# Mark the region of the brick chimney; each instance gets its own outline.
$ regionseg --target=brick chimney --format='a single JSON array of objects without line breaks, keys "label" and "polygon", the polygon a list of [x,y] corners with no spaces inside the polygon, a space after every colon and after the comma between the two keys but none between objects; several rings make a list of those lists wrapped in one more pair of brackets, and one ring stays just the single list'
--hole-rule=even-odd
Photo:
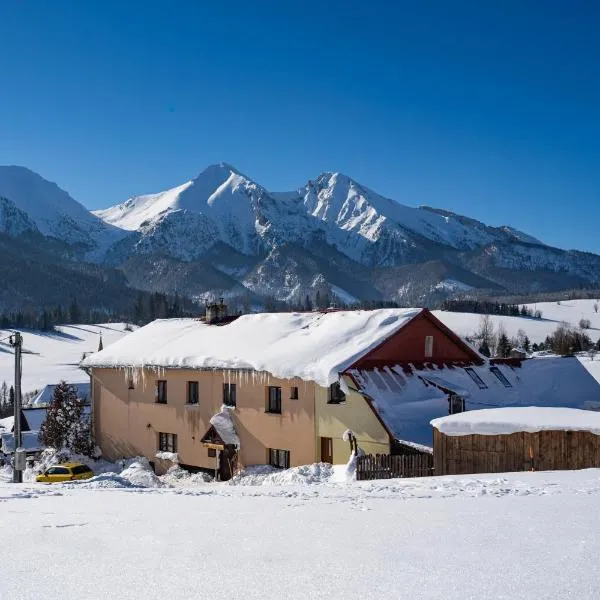
[{"label": "brick chimney", "polygon": [[206,306],[205,322],[208,324],[213,324],[218,323],[222,321],[228,316],[227,307],[224,303],[224,299],[220,298],[218,304],[217,302],[207,303]]}]

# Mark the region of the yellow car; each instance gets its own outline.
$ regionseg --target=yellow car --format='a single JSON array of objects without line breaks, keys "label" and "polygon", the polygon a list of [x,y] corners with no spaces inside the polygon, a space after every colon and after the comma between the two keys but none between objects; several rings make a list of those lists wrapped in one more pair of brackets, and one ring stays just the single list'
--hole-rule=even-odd
[{"label": "yellow car", "polygon": [[50,467],[43,473],[35,477],[37,482],[48,483],[56,483],[88,479],[94,476],[93,471],[87,466],[81,463],[65,463]]}]

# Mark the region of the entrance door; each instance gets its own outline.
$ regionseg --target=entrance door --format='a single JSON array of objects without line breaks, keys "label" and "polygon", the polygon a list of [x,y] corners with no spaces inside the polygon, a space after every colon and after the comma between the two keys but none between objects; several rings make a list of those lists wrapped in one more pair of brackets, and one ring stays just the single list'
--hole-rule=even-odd
[{"label": "entrance door", "polygon": [[332,464],[333,462],[333,445],[332,438],[328,437],[321,437],[321,462]]}]

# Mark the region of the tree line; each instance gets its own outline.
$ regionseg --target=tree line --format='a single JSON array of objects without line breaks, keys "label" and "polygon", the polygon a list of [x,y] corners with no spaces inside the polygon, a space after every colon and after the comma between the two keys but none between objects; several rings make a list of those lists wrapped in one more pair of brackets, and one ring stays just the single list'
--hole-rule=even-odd
[{"label": "tree line", "polygon": [[535,318],[540,319],[542,316],[542,312],[538,310],[534,310],[525,305],[500,302],[485,300],[465,299],[459,300],[446,300],[440,305],[441,310],[452,312],[462,312],[480,314],[484,314]]},{"label": "tree line", "polygon": [[94,324],[104,322],[129,322],[142,325],[158,318],[183,317],[193,317],[201,315],[204,309],[190,299],[176,295],[168,295],[160,293],[145,293],[141,292],[130,306],[121,310],[99,308],[87,309],[82,307],[75,298],[66,306],[61,305],[36,308],[32,307],[12,312],[5,311],[0,314],[0,329],[35,329],[43,331],[51,331],[56,325],[75,324]]}]

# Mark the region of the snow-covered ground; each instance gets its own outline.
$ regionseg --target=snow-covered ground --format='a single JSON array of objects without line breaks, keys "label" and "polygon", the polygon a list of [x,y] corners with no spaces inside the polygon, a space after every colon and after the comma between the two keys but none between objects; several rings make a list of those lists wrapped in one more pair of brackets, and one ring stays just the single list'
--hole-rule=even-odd
[{"label": "snow-covered ground", "polygon": [[[559,302],[548,302],[525,305],[534,310],[539,310],[542,314],[542,319],[536,319],[525,317],[511,317],[499,315],[490,315],[496,330],[501,323],[509,337],[516,337],[518,330],[522,329],[528,336],[533,344],[544,341],[547,335],[551,335],[558,325],[564,322],[576,328],[582,318],[589,320],[591,326],[587,333],[595,343],[600,337],[600,312],[596,313],[594,306],[597,302],[600,310],[600,301],[593,300],[565,300]],[[436,310],[432,312],[447,326],[460,335],[465,336],[471,335],[478,330],[482,314],[460,313]]]},{"label": "snow-covered ground", "polygon": [[571,472],[523,473],[305,485],[237,485],[201,483],[191,488],[94,488],[87,482],[58,486],[0,483],[3,540],[10,540],[10,555],[5,555],[0,576],[0,597],[18,600],[37,598],[66,600],[84,598],[222,598],[233,599],[394,598],[459,600],[493,598],[593,599],[598,597],[596,558],[600,550],[600,469]]},{"label": "snow-covered ground", "polygon": [[[23,393],[41,390],[45,385],[57,383],[63,379],[69,382],[82,382],[89,381],[87,374],[78,367],[84,353],[88,353],[97,351],[101,333],[104,348],[127,334],[124,323],[108,323],[95,325],[72,325],[56,327],[56,331],[46,332],[27,330],[20,330],[23,336],[23,361],[22,384]],[[14,380],[14,356],[6,338],[11,332],[0,329],[0,366],[0,386],[4,380],[10,387]]]}]

